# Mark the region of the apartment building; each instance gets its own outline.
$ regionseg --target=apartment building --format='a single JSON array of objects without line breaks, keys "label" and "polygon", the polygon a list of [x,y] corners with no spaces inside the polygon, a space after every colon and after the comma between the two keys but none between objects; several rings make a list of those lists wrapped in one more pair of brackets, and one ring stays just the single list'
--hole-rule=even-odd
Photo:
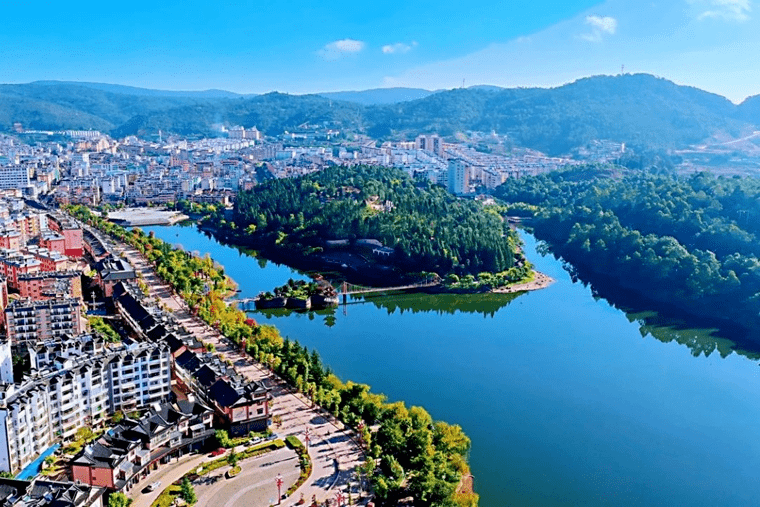
[{"label": "apartment building", "polygon": [[0,248],[10,249],[14,250],[18,250],[21,246],[22,242],[22,237],[20,232],[14,229],[4,229],[0,231]]},{"label": "apartment building", "polygon": [[[57,441],[73,439],[78,429],[84,426],[95,427],[104,424],[107,414],[163,402],[169,399],[171,384],[169,353],[167,345],[127,341],[119,346],[107,346],[98,336],[82,335],[42,343],[30,344],[28,348],[33,368],[32,373],[17,384],[9,383],[1,360],[0,373],[3,382],[0,386],[0,471],[14,472],[23,468]],[[4,348],[9,351],[9,344],[5,341]]]},{"label": "apartment building", "polygon": [[40,271],[42,272],[31,273],[18,275],[17,288],[22,298],[26,298],[36,301],[41,301],[56,298],[75,298],[82,299],[83,295],[82,290],[82,271]]},{"label": "apartment building", "polygon": [[62,254],[65,253],[65,238],[61,235],[52,231],[48,231],[40,236],[39,245],[49,250],[58,252]]},{"label": "apartment building", "polygon": [[83,257],[83,232],[81,227],[71,218],[57,214],[48,214],[48,228],[64,237],[64,254],[75,257]]},{"label": "apartment building", "polygon": [[30,299],[21,299],[9,303],[5,309],[6,335],[13,345],[25,342],[46,341],[69,335],[75,336],[84,332],[86,325],[83,321],[83,304],[80,298],[65,297],[63,298],[53,298],[42,301],[34,301]]},{"label": "apartment building", "polygon": [[22,249],[22,253],[28,254],[34,257],[40,264],[40,271],[55,271],[68,269],[69,263],[69,258],[61,252],[44,247],[35,245],[28,245]]},{"label": "apartment building", "polygon": [[121,410],[126,411],[169,399],[171,388],[171,367],[169,346],[164,343],[136,343],[110,356],[107,366],[109,383],[108,388],[111,406],[113,411]]},{"label": "apartment building", "polygon": [[448,168],[448,191],[454,194],[460,195],[469,193],[469,183],[470,169],[468,165],[464,160],[457,158],[449,159]]},{"label": "apartment building", "polygon": [[31,185],[28,168],[23,165],[13,165],[11,166],[0,166],[0,189],[22,189]]}]

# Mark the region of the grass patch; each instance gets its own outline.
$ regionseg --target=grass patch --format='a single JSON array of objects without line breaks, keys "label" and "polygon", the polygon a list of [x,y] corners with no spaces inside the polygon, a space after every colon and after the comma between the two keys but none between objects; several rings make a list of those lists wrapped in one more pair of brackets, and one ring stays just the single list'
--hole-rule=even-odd
[{"label": "grass patch", "polygon": [[181,495],[181,487],[177,485],[171,485],[165,489],[159,496],[151,505],[151,507],[173,507],[175,499]]}]

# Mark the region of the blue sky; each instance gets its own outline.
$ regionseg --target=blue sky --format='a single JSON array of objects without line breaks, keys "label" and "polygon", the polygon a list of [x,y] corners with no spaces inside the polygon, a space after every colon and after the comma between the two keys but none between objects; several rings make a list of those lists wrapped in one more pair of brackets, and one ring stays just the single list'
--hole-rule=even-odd
[{"label": "blue sky", "polygon": [[4,18],[0,28],[0,82],[15,83],[46,79],[105,82],[164,89],[219,89],[258,93],[275,90],[293,93],[400,86],[434,89],[477,84],[508,86],[555,86],[587,75],[618,73],[623,63],[630,72],[647,72],[719,93],[736,101],[760,92],[760,67],[753,61],[760,52],[760,28],[752,0],[624,0],[592,1],[516,0],[511,1],[461,0],[365,2],[249,2],[208,1],[56,2],[29,0],[4,6]]}]

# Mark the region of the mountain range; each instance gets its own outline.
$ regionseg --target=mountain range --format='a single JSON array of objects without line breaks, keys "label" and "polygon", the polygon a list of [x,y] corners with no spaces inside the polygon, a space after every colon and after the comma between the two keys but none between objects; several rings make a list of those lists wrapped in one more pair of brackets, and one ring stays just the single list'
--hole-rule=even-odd
[{"label": "mountain range", "polygon": [[304,123],[325,123],[348,131],[364,133],[379,139],[411,137],[419,133],[436,132],[445,136],[469,130],[509,134],[518,144],[553,154],[560,154],[594,139],[607,139],[646,149],[669,149],[685,147],[716,135],[737,136],[760,128],[760,96],[750,97],[738,106],[721,96],[645,74],[625,74],[614,76],[594,76],[555,88],[504,88],[485,86],[438,91],[409,88],[395,88],[307,95],[291,95],[274,92],[261,95],[242,95],[220,90],[190,92],[155,90],[108,84],[46,81],[23,84],[0,85],[0,129],[10,129],[15,121],[30,129],[97,129],[119,137],[127,135],[153,135],[159,130],[187,135],[213,135],[213,124],[255,126],[268,135],[275,135]]}]

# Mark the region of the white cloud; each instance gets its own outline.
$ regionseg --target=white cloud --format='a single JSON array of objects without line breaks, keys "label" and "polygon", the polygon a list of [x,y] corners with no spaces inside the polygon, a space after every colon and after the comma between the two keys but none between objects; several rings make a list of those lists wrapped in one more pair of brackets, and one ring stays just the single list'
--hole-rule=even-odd
[{"label": "white cloud", "polygon": [[688,0],[690,4],[695,5],[702,11],[698,16],[699,20],[711,18],[742,22],[748,20],[751,10],[751,4],[750,0]]},{"label": "white cloud", "polygon": [[337,40],[327,44],[316,53],[326,60],[336,60],[348,55],[360,53],[364,48],[366,44],[362,41],[347,38],[345,39]]},{"label": "white cloud", "polygon": [[591,27],[591,32],[582,34],[580,38],[593,42],[600,42],[604,35],[610,35],[615,34],[617,27],[617,19],[609,16],[588,15],[585,19],[585,24]]},{"label": "white cloud", "polygon": [[417,42],[413,41],[411,44],[401,43],[402,42],[382,46],[381,50],[385,54],[401,54],[409,52],[412,49],[417,46]]}]

